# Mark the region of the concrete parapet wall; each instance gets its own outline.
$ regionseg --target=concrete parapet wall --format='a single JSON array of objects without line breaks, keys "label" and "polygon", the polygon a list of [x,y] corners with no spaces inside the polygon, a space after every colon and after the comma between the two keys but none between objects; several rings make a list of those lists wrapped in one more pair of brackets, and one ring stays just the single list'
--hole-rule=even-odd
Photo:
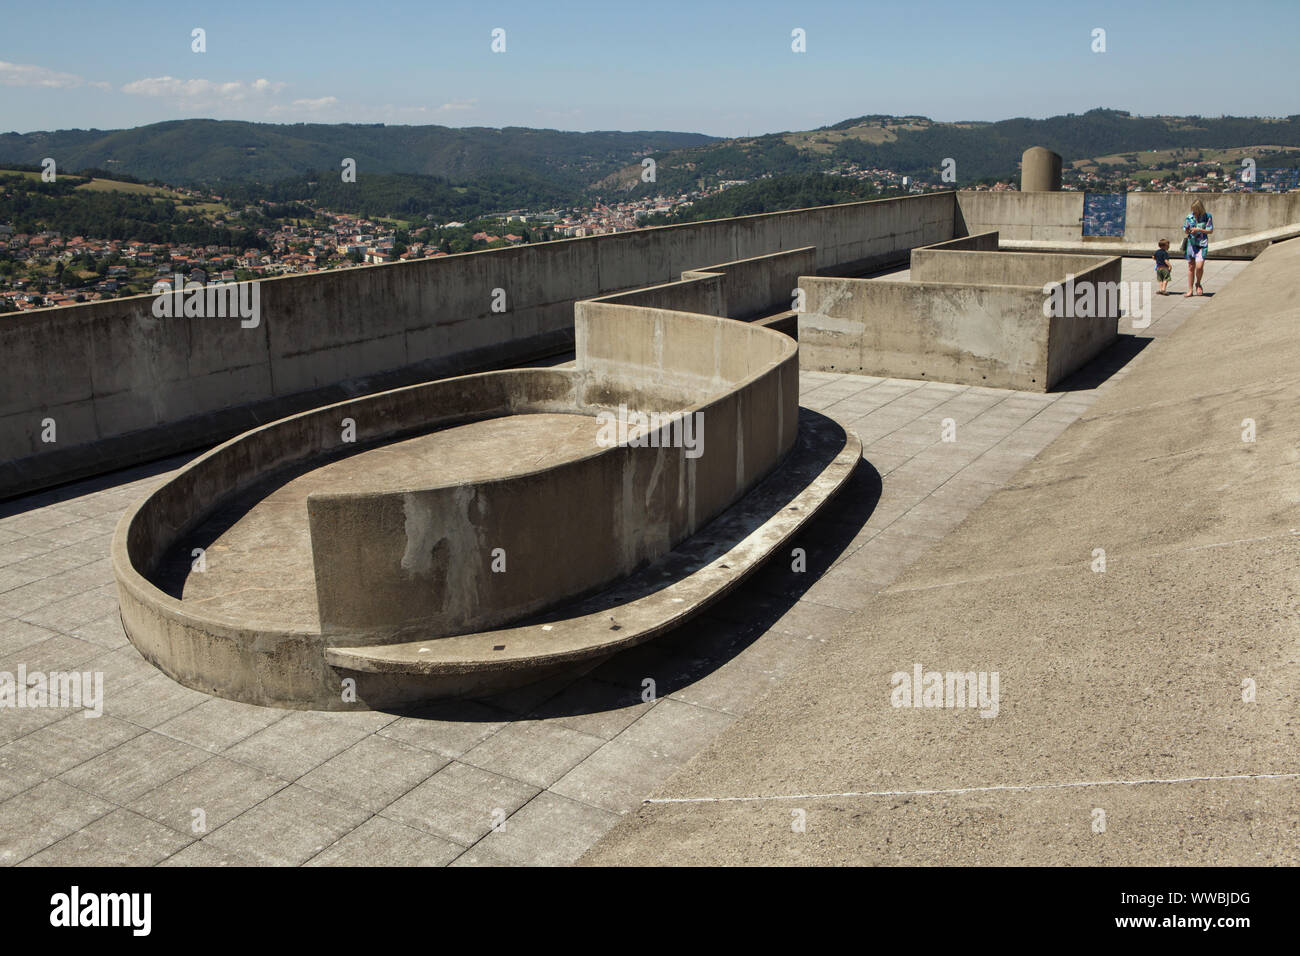
[{"label": "concrete parapet wall", "polygon": [[913,251],[910,278],[914,281],[973,283],[990,285],[1036,286],[1040,288],[1069,274],[1079,274],[1096,267],[1098,260],[1096,256],[1060,254],[919,249]]},{"label": "concrete parapet wall", "polygon": [[588,301],[616,303],[654,308],[695,312],[708,315],[725,315],[726,293],[723,276],[705,273],[688,273],[689,278],[615,294]]},{"label": "concrete parapet wall", "polygon": [[[1091,315],[1053,315],[1047,320],[1049,325],[1046,381],[1049,388],[1083,366],[1116,339],[1121,308],[1119,296],[1122,273],[1122,260],[1118,257],[1077,257],[1092,260],[1092,267],[1080,269],[1063,292],[1091,285],[1096,304]],[[1133,305],[1131,298],[1127,304],[1131,312]]]},{"label": "concrete parapet wall", "polygon": [[[1043,288],[1075,272],[1074,287],[1119,280],[1121,263],[1118,258],[940,251],[921,257],[923,271],[940,275],[964,274],[964,281],[800,278],[806,293],[806,311],[799,316],[800,348],[805,368],[1039,391],[1045,391],[1116,338],[1119,312],[1117,301],[1104,300],[1099,315],[1048,317],[1044,310],[1049,298]],[[998,281],[1009,276],[1024,278],[1026,285]],[[1052,279],[1042,280],[1045,269]]]},{"label": "concrete parapet wall", "polygon": [[982,286],[929,282],[902,282],[804,277],[808,310],[799,316],[799,338],[805,368],[1032,390],[1044,390],[1049,327],[1041,312],[1042,290],[1007,286]]},{"label": "concrete parapet wall", "polygon": [[[1183,223],[1193,199],[1200,199],[1214,219],[1215,230],[1211,240],[1211,254],[1217,243],[1300,223],[1300,193],[1177,193],[1127,193],[1124,242],[1154,247],[1159,238],[1168,238],[1176,248],[1183,238]],[[1003,239],[1079,243],[1083,241],[1082,229],[1085,192],[1014,192],[958,191],[956,232],[961,236],[997,229]]]},{"label": "concrete parapet wall", "polygon": [[1153,248],[1160,238],[1168,238],[1175,249],[1182,242],[1184,221],[1193,199],[1200,199],[1214,220],[1215,229],[1210,239],[1211,255],[1218,244],[1252,234],[1300,223],[1300,193],[1199,193],[1129,193],[1127,199],[1125,241],[1148,244]]},{"label": "concrete parapet wall", "polygon": [[960,237],[922,247],[912,250],[912,259],[914,263],[917,251],[941,251],[945,250],[986,251],[999,251],[999,234],[997,230],[984,232]]},{"label": "concrete parapet wall", "polygon": [[1082,230],[1084,192],[1025,192],[959,191],[957,195],[956,236],[963,236],[996,230],[1002,240],[1079,240]]},{"label": "concrete parapet wall", "polygon": [[[705,263],[738,263],[751,257],[816,246],[817,270],[858,271],[903,262],[911,248],[953,237],[954,194],[940,193],[657,228],[408,262],[265,280],[260,285],[261,320],[256,328],[242,328],[237,318],[155,318],[150,295],[0,317],[0,350],[8,366],[0,382],[0,498],[218,441],[265,421],[351,396],[497,364],[511,364],[566,350],[572,343],[574,302],[616,291],[669,282]],[[57,442],[40,440],[46,417],[56,421]],[[492,312],[494,289],[504,289],[507,312]]]},{"label": "concrete parapet wall", "polygon": [[683,272],[683,280],[717,273],[723,277],[725,296],[725,311],[708,313],[740,320],[746,320],[790,308],[799,276],[817,271],[817,252],[815,245],[707,267],[702,270]]}]

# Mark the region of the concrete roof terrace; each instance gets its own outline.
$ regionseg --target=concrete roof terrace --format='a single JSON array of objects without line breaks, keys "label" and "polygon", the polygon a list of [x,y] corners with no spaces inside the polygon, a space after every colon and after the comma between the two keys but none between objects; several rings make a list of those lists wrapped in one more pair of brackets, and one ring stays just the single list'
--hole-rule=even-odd
[{"label": "concrete roof terrace", "polygon": [[[447,703],[416,713],[299,713],[210,698],[162,676],[128,644],[119,623],[107,547],[120,512],[183,460],[135,469],[7,503],[0,522],[0,668],[100,670],[106,678],[104,717],[52,710],[6,710],[0,726],[0,861],[12,864],[498,864],[632,862],[1296,861],[1296,781],[1248,775],[1295,772],[1297,433],[1295,310],[1300,243],[1277,245],[1253,264],[1210,260],[1205,282],[1213,297],[1184,299],[1177,269],[1171,298],[1157,298],[1150,327],[1130,335],[1057,390],[1046,394],[826,373],[803,374],[800,403],[840,417],[863,437],[865,464],[836,502],[791,544],[806,549],[808,574],[796,577],[783,559],[681,631],[589,670],[473,703]],[[889,674],[913,665],[1001,671],[1003,699],[997,720],[954,711],[899,711],[889,707]],[[972,790],[968,792],[866,797],[816,796],[819,792]],[[208,831],[192,833],[189,807],[208,807]],[[1257,681],[1258,701],[1250,708],[1239,702],[1243,677]],[[799,801],[719,802],[715,797],[799,796]],[[791,806],[807,809],[807,833],[790,831]],[[1124,279],[1147,279],[1147,262],[1125,261]],[[1093,547],[1108,549],[1105,574],[1088,569]],[[1089,832],[1096,807],[1108,809],[1108,832]],[[1258,422],[1258,441],[1243,447],[1240,421]],[[944,418],[957,422],[957,442],[939,440]],[[642,699],[645,677],[657,680],[657,697]],[[1174,784],[1138,781],[1245,776]],[[492,830],[494,810],[507,814],[507,827]],[[692,801],[641,805],[646,796]]]}]

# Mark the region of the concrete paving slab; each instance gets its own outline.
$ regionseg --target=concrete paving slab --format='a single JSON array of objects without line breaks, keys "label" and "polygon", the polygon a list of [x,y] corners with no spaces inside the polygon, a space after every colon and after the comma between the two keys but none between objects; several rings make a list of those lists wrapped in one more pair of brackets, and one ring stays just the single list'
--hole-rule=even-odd
[{"label": "concrete paving slab", "polygon": [[457,758],[505,726],[509,713],[472,701],[444,702],[400,717],[377,731],[380,735],[451,758]]},{"label": "concrete paving slab", "polygon": [[596,841],[600,839],[620,818],[616,814],[547,791],[539,794],[506,822],[505,826],[488,834],[483,841],[483,849],[497,858],[514,865],[559,866],[573,863]]},{"label": "concrete paving slab", "polygon": [[370,735],[301,777],[299,784],[339,800],[355,804],[376,813],[448,764],[451,759],[377,735]]},{"label": "concrete paving slab", "polygon": [[168,737],[153,733],[144,733],[133,737],[61,774],[59,780],[119,805],[123,804],[174,778],[207,759],[209,754]]},{"label": "concrete paving slab", "polygon": [[288,781],[267,774],[255,768],[220,757],[212,757],[128,802],[128,808],[180,833],[200,838],[223,825],[289,785]]},{"label": "concrete paving slab", "polygon": [[211,752],[220,753],[287,716],[287,712],[244,704],[219,698],[210,698],[157,726],[157,732]]},{"label": "concrete paving slab", "polygon": [[193,840],[129,810],[116,809],[21,862],[21,866],[89,867],[96,866],[150,866],[161,862],[178,851]]},{"label": "concrete paving slab", "polygon": [[96,796],[57,780],[46,781],[0,803],[0,864],[15,865],[95,821],[114,809],[112,804]]},{"label": "concrete paving slab", "polygon": [[279,791],[210,833],[204,840],[228,852],[234,853],[254,864],[275,866],[298,865],[308,861],[370,818],[369,811],[337,801],[297,784],[293,784]]},{"label": "concrete paving slab", "polygon": [[379,816],[374,816],[310,859],[305,866],[350,866],[367,867],[374,866],[377,859],[383,860],[385,866],[426,867],[446,866],[463,853],[461,846],[433,835],[395,822]]},{"label": "concrete paving slab", "polygon": [[254,766],[285,779],[295,780],[352,746],[365,737],[397,719],[395,715],[374,712],[352,715],[346,715],[322,712],[293,712],[230,747],[225,753],[228,757]]},{"label": "concrete paving slab", "polygon": [[537,787],[459,762],[454,761],[384,809],[381,816],[444,838],[465,847],[470,847],[541,791]]},{"label": "concrete paving slab", "polygon": [[69,714],[0,748],[0,756],[37,773],[43,778],[53,777],[96,757],[145,732],[136,725],[107,716],[85,718],[81,712]]},{"label": "concrete paving slab", "polygon": [[512,723],[459,758],[461,762],[541,788],[548,787],[602,745],[603,738],[569,729],[552,722],[525,720]]}]

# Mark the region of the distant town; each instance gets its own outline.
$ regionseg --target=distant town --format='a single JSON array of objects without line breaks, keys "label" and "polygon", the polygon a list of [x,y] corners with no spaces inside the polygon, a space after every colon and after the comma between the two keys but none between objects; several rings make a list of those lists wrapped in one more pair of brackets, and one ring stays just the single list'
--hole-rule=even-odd
[{"label": "distant town", "polygon": [[[724,180],[712,189],[606,203],[598,199],[585,208],[515,209],[465,222],[376,220],[296,203],[311,216],[274,217],[269,214],[285,204],[264,200],[236,208],[218,193],[187,187],[159,187],[175,200],[209,209],[208,220],[213,227],[246,228],[242,223],[256,223],[257,247],[109,239],[88,235],[63,235],[53,230],[18,232],[13,223],[0,222],[0,312],[24,311],[148,293],[160,282],[171,285],[178,275],[187,283],[231,282],[452,255],[535,242],[622,232],[658,224],[705,198],[749,183],[745,180]],[[1253,182],[1242,182],[1238,167],[1219,161],[1169,159],[1140,168],[1133,154],[1114,166],[1089,160],[1066,168],[1063,189],[1115,194],[1146,191],[1285,191],[1297,188],[1296,169],[1262,170]],[[885,169],[838,164],[825,174],[869,183],[883,192],[916,194],[958,187],[997,191],[1017,189],[1012,179],[965,185],[916,179]],[[5,179],[7,171],[0,169],[0,194],[21,180]],[[1103,228],[1108,214],[1098,205],[1098,228]]]}]

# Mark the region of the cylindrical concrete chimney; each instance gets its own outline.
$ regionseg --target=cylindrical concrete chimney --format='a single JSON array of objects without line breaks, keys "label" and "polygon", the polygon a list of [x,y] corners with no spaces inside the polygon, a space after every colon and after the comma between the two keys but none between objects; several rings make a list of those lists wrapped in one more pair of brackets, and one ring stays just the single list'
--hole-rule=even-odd
[{"label": "cylindrical concrete chimney", "polygon": [[1022,162],[1021,191],[1057,191],[1061,190],[1062,174],[1062,159],[1060,155],[1042,147],[1031,147],[1022,154]]}]

